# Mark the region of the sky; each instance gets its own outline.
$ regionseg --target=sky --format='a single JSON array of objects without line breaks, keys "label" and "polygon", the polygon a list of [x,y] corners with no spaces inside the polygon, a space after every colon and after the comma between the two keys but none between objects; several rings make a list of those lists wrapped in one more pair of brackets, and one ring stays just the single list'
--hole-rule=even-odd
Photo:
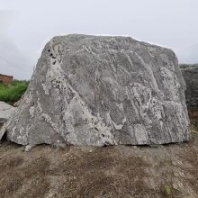
[{"label": "sky", "polygon": [[179,63],[198,63],[198,0],[55,0],[36,0],[32,1],[22,0],[0,0],[0,73],[9,75],[13,75],[15,79],[30,79],[34,68],[36,66],[38,59],[45,44],[53,37],[59,35],[65,35],[74,33],[85,34],[110,35],[126,35],[139,40],[153,43],[173,49],[178,57]]}]

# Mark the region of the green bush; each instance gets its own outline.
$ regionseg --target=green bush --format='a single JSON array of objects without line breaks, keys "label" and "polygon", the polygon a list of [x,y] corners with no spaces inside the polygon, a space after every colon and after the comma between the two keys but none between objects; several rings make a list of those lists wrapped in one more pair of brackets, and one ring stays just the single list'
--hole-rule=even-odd
[{"label": "green bush", "polygon": [[0,84],[0,101],[2,101],[6,102],[10,104],[14,104],[15,102],[19,100],[26,90],[28,86],[29,82],[27,81],[22,81],[15,80],[12,84],[7,86],[2,84]]}]

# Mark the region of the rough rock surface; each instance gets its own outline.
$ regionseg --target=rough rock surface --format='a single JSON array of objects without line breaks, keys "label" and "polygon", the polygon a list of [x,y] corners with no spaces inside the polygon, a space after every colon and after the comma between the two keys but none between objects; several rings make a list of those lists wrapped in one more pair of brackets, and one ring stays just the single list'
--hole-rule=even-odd
[{"label": "rough rock surface", "polygon": [[0,101],[0,140],[1,140],[3,136],[7,126],[6,126],[5,122],[6,124],[6,122],[11,116],[14,112],[16,108],[4,102]]},{"label": "rough rock surface", "polygon": [[198,117],[198,64],[190,65],[185,64],[181,64],[180,66],[186,83],[186,101],[190,116],[194,117]]},{"label": "rough rock surface", "polygon": [[0,101],[0,126],[2,126],[7,120],[11,115],[15,109],[14,107],[4,102]]},{"label": "rough rock surface", "polygon": [[184,96],[185,84],[175,55],[171,50],[141,42],[132,39],[128,37],[110,37],[79,35],[70,35],[64,36],[54,37],[45,47],[39,60],[29,86],[14,116],[9,121],[6,127],[7,138],[11,141],[24,145],[32,145],[44,143],[58,145],[63,143],[77,145],[92,145],[101,146],[105,145],[128,144],[134,145],[149,144],[163,144],[167,143],[188,141],[190,139],[189,122]]}]

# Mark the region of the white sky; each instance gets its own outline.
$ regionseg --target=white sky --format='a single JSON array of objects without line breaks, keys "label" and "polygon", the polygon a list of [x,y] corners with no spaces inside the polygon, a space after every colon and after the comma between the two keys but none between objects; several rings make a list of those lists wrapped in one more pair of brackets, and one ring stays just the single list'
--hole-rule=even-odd
[{"label": "white sky", "polygon": [[54,36],[74,33],[93,34],[128,35],[134,38],[148,42],[157,43],[173,49],[176,53],[181,63],[198,63],[198,0],[69,0],[36,0],[32,1],[22,0],[0,0],[0,73],[11,75],[18,79],[29,79],[40,55],[42,49],[48,40]]}]

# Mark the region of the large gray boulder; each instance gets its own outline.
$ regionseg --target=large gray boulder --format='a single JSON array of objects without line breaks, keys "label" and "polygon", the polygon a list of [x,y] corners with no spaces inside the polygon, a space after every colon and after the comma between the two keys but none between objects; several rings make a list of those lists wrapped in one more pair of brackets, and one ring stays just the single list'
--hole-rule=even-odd
[{"label": "large gray boulder", "polygon": [[167,143],[188,141],[190,139],[189,122],[184,96],[185,84],[175,54],[171,50],[157,46],[134,40],[128,37],[122,37],[75,35],[54,37],[45,47],[39,60],[33,75],[29,86],[15,114],[8,122],[6,128],[2,133],[6,132],[8,140],[24,145],[47,144],[57,144],[61,143],[77,145],[94,145],[98,146],[124,144],[134,145],[151,144],[163,144]]},{"label": "large gray boulder", "polygon": [[193,65],[186,64],[182,64],[180,65],[186,84],[186,99],[187,105],[189,112],[189,114],[193,117],[198,117],[198,64],[191,64]]}]

